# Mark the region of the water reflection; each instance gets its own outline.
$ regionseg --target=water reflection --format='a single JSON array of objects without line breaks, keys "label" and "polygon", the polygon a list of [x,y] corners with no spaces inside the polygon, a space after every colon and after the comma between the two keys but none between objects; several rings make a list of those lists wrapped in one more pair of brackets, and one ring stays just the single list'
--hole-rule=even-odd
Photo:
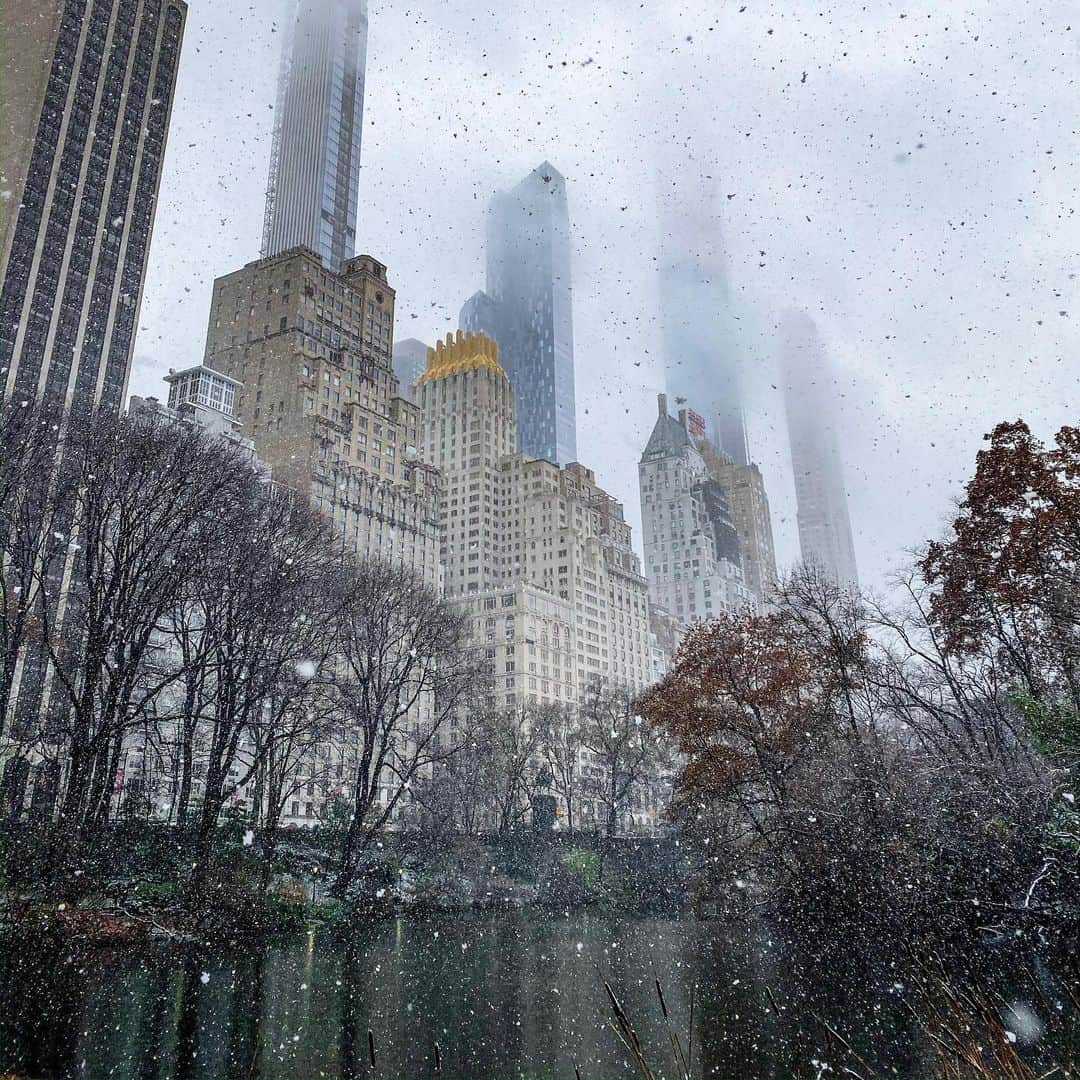
[{"label": "water reflection", "polygon": [[[732,1078],[785,1077],[839,1052],[831,1025],[878,1068],[893,1067],[900,1077],[919,1073],[915,1032],[888,967],[840,974],[803,967],[791,947],[714,922],[577,916],[553,919],[507,915],[393,921],[367,927],[342,944],[323,934],[209,950],[150,947],[87,953],[6,945],[0,958],[0,1071],[29,1076],[158,1080],[215,1078],[424,1077],[433,1075],[435,1044],[441,1046],[442,1076],[478,1079],[523,1075],[603,1077],[632,1076],[633,1068],[606,1024],[605,980],[616,988],[656,1066],[663,1068],[668,1039],[657,1008],[654,979],[661,979],[682,1037],[687,1031],[691,988],[697,986],[693,1073]],[[377,1066],[369,1064],[368,1031],[373,1035]]]}]

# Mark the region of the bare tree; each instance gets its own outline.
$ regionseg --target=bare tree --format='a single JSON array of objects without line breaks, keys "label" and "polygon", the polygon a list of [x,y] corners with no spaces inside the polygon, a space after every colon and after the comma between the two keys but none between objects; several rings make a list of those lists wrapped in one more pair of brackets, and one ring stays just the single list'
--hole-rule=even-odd
[{"label": "bare tree", "polygon": [[71,485],[71,522],[65,566],[40,584],[36,608],[52,677],[53,704],[49,718],[49,738],[62,742],[66,781],[60,808],[60,836],[79,836],[99,828],[108,815],[125,734],[145,720],[158,698],[177,675],[154,664],[156,636],[183,591],[185,578],[198,566],[221,529],[216,507],[241,497],[254,480],[241,455],[197,429],[167,425],[148,417],[122,419],[99,414],[68,418],[57,459],[69,463],[78,481]]},{"label": "bare tree", "polygon": [[511,709],[491,711],[482,717],[478,728],[483,754],[473,797],[487,800],[490,810],[490,824],[494,831],[504,833],[526,822],[529,817],[540,771],[540,732],[535,709],[523,704]]},{"label": "bare tree", "polygon": [[207,620],[201,600],[204,583],[199,576],[192,576],[177,606],[167,617],[162,633],[173,661],[180,670],[171,695],[166,695],[159,709],[161,740],[166,749],[162,752],[172,779],[169,818],[183,831],[190,825],[193,788],[199,763],[198,758],[204,722],[209,716],[214,695],[213,670],[214,626]]},{"label": "bare tree", "polygon": [[522,704],[507,710],[484,708],[479,704],[462,709],[449,728],[449,752],[439,761],[429,780],[416,789],[416,797],[424,807],[429,827],[438,832],[455,830],[470,836],[488,832],[508,832],[527,823],[534,808],[535,795],[554,786],[543,743],[558,730],[558,719],[567,716],[565,711],[548,705]]},{"label": "bare tree", "polygon": [[282,750],[287,758],[295,754],[301,732],[310,732],[303,700],[308,682],[325,673],[339,600],[337,564],[326,520],[288,491],[249,490],[246,499],[230,507],[228,531],[204,567],[197,617],[213,641],[205,653],[212,693],[201,729],[206,754],[202,768],[203,790],[196,822],[198,854],[191,886],[197,898],[205,885],[216,830],[223,808],[265,768],[269,755]]},{"label": "bare tree", "polygon": [[583,784],[581,765],[581,752],[583,744],[583,733],[579,718],[569,706],[552,705],[544,708],[537,717],[540,748],[550,786],[565,808],[567,829],[572,835],[575,830],[575,815],[578,796]]},{"label": "bare tree", "polygon": [[339,791],[343,784],[343,763],[338,756],[342,748],[334,745],[333,700],[330,694],[333,660],[328,650],[334,636],[328,632],[322,642],[324,653],[297,665],[293,673],[285,678],[266,702],[256,738],[255,755],[258,765],[255,775],[255,793],[252,819],[261,827],[263,852],[268,864],[274,854],[281,820],[288,802],[304,790],[319,790],[325,802],[338,794],[332,787],[336,772]]},{"label": "bare tree", "polygon": [[655,732],[638,714],[634,696],[625,688],[596,687],[591,688],[581,706],[581,746],[591,757],[591,770],[585,777],[581,793],[597,801],[603,810],[605,836],[613,837],[623,825],[626,813],[638,785],[654,780],[664,758],[664,749]]},{"label": "bare tree", "polygon": [[476,660],[466,647],[467,625],[464,618],[407,569],[379,562],[363,563],[344,583],[348,602],[343,612],[335,645],[338,662],[336,693],[340,729],[346,741],[356,748],[351,817],[344,838],[335,890],[344,894],[357,875],[359,857],[390,818],[412,785],[423,778],[435,763],[454,751],[448,737],[449,719],[467,700],[476,680]]},{"label": "bare tree", "polygon": [[435,836],[446,836],[455,833],[476,837],[492,828],[493,802],[486,778],[492,762],[492,755],[487,741],[489,716],[484,707],[469,701],[451,718],[443,740],[446,751],[433,765],[429,776],[418,779],[412,789],[413,798],[423,809],[423,826]]}]

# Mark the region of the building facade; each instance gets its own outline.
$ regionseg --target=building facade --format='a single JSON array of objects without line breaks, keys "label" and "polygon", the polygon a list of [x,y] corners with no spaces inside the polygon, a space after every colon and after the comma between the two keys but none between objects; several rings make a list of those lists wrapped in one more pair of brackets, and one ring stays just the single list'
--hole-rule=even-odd
[{"label": "building facade", "polygon": [[[594,472],[577,463],[563,467],[516,451],[516,394],[499,361],[498,345],[484,334],[460,331],[428,352],[428,367],[416,384],[421,416],[421,452],[443,479],[441,510],[442,556],[448,600],[467,616],[482,672],[481,704],[489,710],[530,720],[536,706],[579,710],[597,690],[626,690],[635,695],[652,682],[655,670],[646,585],[621,504],[597,485]],[[636,786],[631,805],[625,809],[625,828],[655,831],[670,785],[666,777],[650,776]],[[602,827],[601,799],[583,796],[576,809],[577,827]],[[599,762],[582,746],[578,767],[584,784],[598,784]]]},{"label": "building facade", "polygon": [[696,446],[702,456],[708,475],[719,483],[726,495],[739,542],[740,561],[745,584],[753,596],[758,610],[765,611],[778,580],[770,507],[761,472],[756,464],[740,465],[732,460],[706,438],[696,440]]},{"label": "building facade", "polygon": [[499,362],[497,345],[484,334],[459,333],[456,339],[450,336],[430,350],[427,368],[416,383],[421,418],[420,453],[424,461],[438,470],[442,483],[440,506],[440,553],[447,597],[484,593],[510,580],[505,554],[509,496],[501,465],[514,452],[515,436],[513,389]]},{"label": "building facade", "polygon": [[658,396],[659,415],[638,467],[646,570],[651,605],[673,616],[682,627],[712,617],[757,608],[757,600],[744,581],[739,540],[726,493],[721,484],[709,475],[704,458],[687,428],[687,414],[683,410],[678,421],[668,414],[667,396]]},{"label": "building facade", "polygon": [[356,227],[368,29],[367,0],[292,0],[292,21],[288,23],[282,56],[261,255],[266,258],[301,245],[316,251],[326,268],[336,271],[356,251]]},{"label": "building facade", "polygon": [[858,587],[858,576],[837,423],[837,402],[840,396],[820,336],[812,319],[802,311],[788,311],[781,321],[780,346],[789,436],[796,491],[799,539],[804,564],[816,567],[843,587]]},{"label": "building facade", "polygon": [[653,683],[660,682],[671,669],[682,637],[684,627],[679,620],[660,608],[650,605],[650,633],[653,661]]},{"label": "building facade", "polygon": [[271,469],[258,459],[253,440],[245,436],[235,414],[236,397],[242,390],[242,383],[210,368],[199,365],[176,372],[171,370],[165,381],[169,389],[167,403],[161,403],[157,398],[133,396],[129,399],[128,410],[131,415],[153,414],[170,423],[194,425],[236,447],[264,482],[270,483]]},{"label": "building facade", "polygon": [[574,704],[597,684],[644,689],[652,677],[646,585],[621,505],[597,485],[593,472],[577,463],[565,468],[515,451],[515,394],[499,362],[497,346],[486,335],[460,332],[430,351],[428,369],[419,381],[423,457],[443,476],[441,531],[447,596],[471,615],[475,642],[485,649],[488,705],[499,708],[542,703]]},{"label": "building facade", "polygon": [[501,362],[514,387],[519,449],[525,455],[564,465],[577,460],[570,241],[565,179],[546,161],[510,191],[496,195],[488,209],[486,292],[475,294],[463,307],[460,321],[464,330],[484,333],[499,342]]},{"label": "building facade", "polygon": [[4,47],[3,197],[0,201],[3,245],[0,267],[0,364],[6,397],[42,398],[61,406],[99,406],[119,412],[126,393],[187,9],[182,0],[68,0],[64,4],[10,0],[0,14]]},{"label": "building facade", "polygon": [[206,365],[245,383],[236,400],[236,415],[278,482],[309,495],[316,506],[330,516],[346,547],[359,554],[409,566],[435,587],[440,585],[438,480],[434,470],[418,458],[420,409],[402,396],[392,365],[394,297],[384,265],[365,254],[346,261],[340,274],[327,270],[314,250],[297,248],[253,263],[215,282],[206,345]]}]

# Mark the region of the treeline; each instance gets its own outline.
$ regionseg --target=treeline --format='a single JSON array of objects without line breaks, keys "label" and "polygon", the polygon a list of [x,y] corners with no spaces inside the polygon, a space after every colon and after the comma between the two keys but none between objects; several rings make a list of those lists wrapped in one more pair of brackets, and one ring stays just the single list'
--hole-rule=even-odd
[{"label": "treeline", "polygon": [[593,686],[576,706],[546,704],[523,705],[511,710],[473,709],[454,719],[452,751],[417,792],[417,802],[423,813],[420,826],[434,834],[486,835],[503,834],[516,829],[555,826],[567,833],[587,832],[605,838],[655,830],[666,821],[674,764],[670,741],[642,722],[635,695],[623,688]]},{"label": "treeline", "polygon": [[[99,843],[117,812],[169,820],[197,837],[192,893],[204,890],[221,817],[245,794],[246,818],[264,836],[273,837],[289,798],[332,774],[339,778],[344,825],[339,877],[346,886],[365,847],[390,818],[411,783],[439,757],[438,732],[476,686],[476,669],[461,618],[409,571],[355,559],[302,497],[264,482],[243,446],[155,414],[58,416],[29,404],[7,403],[2,418],[3,677],[0,706],[5,809],[53,821],[56,870],[77,866],[79,853]],[[136,781],[123,773],[131,761],[168,779],[164,787]]]},{"label": "treeline", "polygon": [[904,601],[897,606],[845,592],[810,570],[799,571],[779,593],[774,613],[761,617],[728,618],[696,627],[686,636],[670,675],[646,695],[641,709],[653,724],[676,740],[687,759],[676,786],[674,815],[697,841],[713,898],[746,900],[798,928],[815,931],[847,926],[895,938],[989,935],[1034,937],[1076,929],[1079,912],[1080,817],[1076,809],[1080,731],[1080,429],[1064,428],[1048,449],[1021,423],[999,425],[979,459],[950,536],[926,548],[913,572],[897,583]]},{"label": "treeline", "polygon": [[1075,801],[1080,757],[1080,430],[1064,429],[1047,449],[1021,424],[999,426],[981,455],[950,536],[929,546],[900,586],[901,606],[849,594],[809,570],[789,579],[768,616],[731,617],[696,626],[687,634],[670,675],[641,698],[599,686],[573,709],[531,705],[511,711],[486,708],[493,680],[461,614],[408,570],[356,558],[303,498],[266,482],[244,446],[156,414],[64,416],[10,401],[0,412],[0,555],[0,806],[5,817],[41,824],[50,888],[77,893],[91,853],[101,862],[117,818],[168,823],[185,836],[185,893],[200,904],[233,850],[223,843],[223,821],[242,827],[267,882],[291,803],[308,806],[335,841],[335,887],[343,896],[355,887],[383,831],[393,823],[440,838],[552,826],[615,835],[655,822],[667,801],[666,778],[679,762],[672,815],[696,851],[713,900],[758,904],[802,926],[871,925],[914,932],[1047,932],[1075,925],[1080,827]]},{"label": "treeline", "polygon": [[184,887],[196,903],[204,901],[216,863],[228,860],[221,824],[243,825],[268,881],[284,819],[299,805],[305,824],[320,824],[337,839],[336,891],[348,893],[381,831],[402,822],[431,834],[501,832],[533,825],[535,817],[614,833],[634,820],[634,811],[663,804],[660,740],[638,720],[627,693],[597,689],[578,710],[530,706],[507,712],[484,707],[491,682],[460,614],[408,569],[356,558],[304,498],[266,482],[245,446],[148,410],[128,417],[59,415],[34,405],[8,401],[0,414],[2,591],[0,713],[0,805],[4,818],[44,825],[51,886],[70,893],[91,884],[81,869],[107,852],[113,821],[168,823],[183,834],[192,869]]}]

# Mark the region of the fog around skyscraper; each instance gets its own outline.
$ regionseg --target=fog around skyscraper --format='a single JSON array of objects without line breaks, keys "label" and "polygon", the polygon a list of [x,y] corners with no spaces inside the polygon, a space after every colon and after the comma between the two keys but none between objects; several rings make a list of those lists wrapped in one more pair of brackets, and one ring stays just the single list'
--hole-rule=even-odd
[{"label": "fog around skyscraper", "polygon": [[[598,466],[598,480],[622,500],[639,537],[636,464],[656,417],[655,395],[665,388],[658,278],[657,172],[669,168],[712,178],[732,299],[753,360],[745,372],[746,430],[769,493],[780,569],[798,559],[799,544],[775,329],[780,312],[794,304],[811,314],[828,344],[843,410],[839,422],[861,580],[880,585],[909,548],[942,530],[983,434],[1003,417],[1021,414],[1043,435],[1072,420],[1080,385],[1076,290],[1077,214],[1060,163],[1080,158],[1080,138],[1069,123],[1074,93],[1064,74],[1076,60],[1061,3],[1035,0],[1020,21],[1002,0],[962,6],[963,17],[945,20],[931,4],[907,11],[840,0],[825,19],[798,4],[780,11],[696,1],[650,11],[606,1],[592,7],[559,0],[527,10],[448,0],[437,4],[371,6],[357,248],[386,259],[397,294],[397,337],[432,341],[456,324],[462,303],[485,284],[486,208],[494,191],[510,189],[546,158],[566,176],[570,205],[578,456]],[[204,336],[212,279],[251,260],[260,237],[286,4],[219,3],[191,5],[131,390],[155,394],[161,376]]]},{"label": "fog around skyscraper", "polygon": [[838,424],[843,399],[815,323],[804,311],[788,310],[780,317],[779,346],[797,504],[798,531],[803,562],[845,586],[858,586],[857,564],[852,537],[841,438]]},{"label": "fog around skyscraper", "polygon": [[399,379],[401,395],[414,401],[414,383],[425,370],[427,362],[427,354],[429,347],[426,343],[413,338],[408,338],[395,341],[392,356],[394,374]]},{"label": "fog around skyscraper", "polygon": [[356,253],[356,225],[368,30],[367,0],[292,0],[286,21],[278,88],[262,246],[264,258],[301,244],[318,252],[327,267],[336,271],[343,261]]},{"label": "fog around skyscraper", "polygon": [[517,411],[517,437],[520,451],[564,466],[577,460],[570,226],[565,178],[546,160],[512,189],[494,195],[488,208],[486,238],[486,289],[467,300],[459,320],[464,329],[487,333],[499,343],[501,360],[514,388]]},{"label": "fog around skyscraper", "polygon": [[669,396],[703,416],[710,439],[737,464],[746,465],[750,460],[744,413],[744,389],[741,371],[749,359],[744,353],[746,343],[740,340],[738,318],[728,280],[729,269],[722,238],[723,198],[718,180],[687,169],[658,181],[657,203],[660,243],[658,266],[658,297],[662,334],[665,379]]}]

